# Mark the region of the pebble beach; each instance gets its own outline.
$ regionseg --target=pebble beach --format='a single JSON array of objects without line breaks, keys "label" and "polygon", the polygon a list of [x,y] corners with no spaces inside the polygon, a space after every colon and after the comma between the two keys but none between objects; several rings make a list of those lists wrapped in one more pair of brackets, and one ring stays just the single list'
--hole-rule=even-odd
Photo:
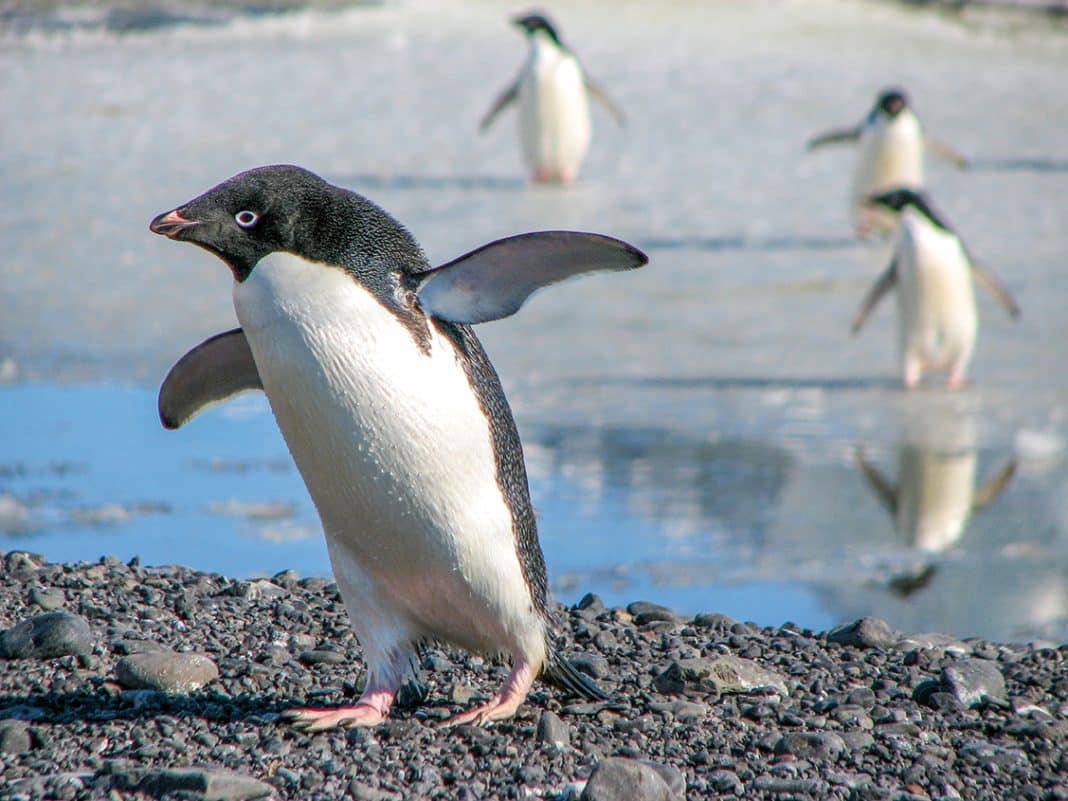
[{"label": "pebble beach", "polygon": [[789,624],[766,629],[710,611],[685,619],[656,604],[641,601],[609,609],[594,594],[559,612],[562,651],[615,697],[607,703],[586,703],[539,683],[514,720],[488,727],[444,726],[443,721],[492,691],[506,668],[492,661],[434,646],[424,652],[419,686],[408,686],[388,723],[372,728],[301,734],[279,718],[290,706],[351,704],[362,683],[362,657],[334,582],[282,572],[269,579],[237,580],[176,566],[146,567],[107,557],[96,563],[54,564],[26,551],[4,554],[0,574],[0,797],[11,799],[512,799],[665,800],[689,798],[804,799],[1068,799],[1068,644],[1000,644],[937,633],[901,633],[870,617],[818,633]]}]

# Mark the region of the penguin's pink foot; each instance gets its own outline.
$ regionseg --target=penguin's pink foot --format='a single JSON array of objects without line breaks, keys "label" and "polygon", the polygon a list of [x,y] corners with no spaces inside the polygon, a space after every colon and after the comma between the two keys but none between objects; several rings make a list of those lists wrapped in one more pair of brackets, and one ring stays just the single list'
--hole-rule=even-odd
[{"label": "penguin's pink foot", "polygon": [[304,708],[291,709],[282,713],[282,718],[291,722],[294,727],[307,732],[316,732],[341,727],[367,727],[377,725],[385,720],[395,696],[395,691],[367,688],[355,705],[328,709]]},{"label": "penguin's pink foot", "polygon": [[356,727],[377,725],[386,719],[386,715],[372,706],[364,704],[357,704],[353,706],[328,709],[300,708],[288,710],[282,713],[282,718],[290,721],[295,728],[311,733],[341,727]]},{"label": "penguin's pink foot", "polygon": [[535,677],[535,671],[532,665],[520,659],[513,668],[501,690],[485,704],[457,715],[445,722],[450,726],[472,723],[483,725],[510,718],[515,714],[529,692]]},{"label": "penguin's pink foot", "polygon": [[967,384],[965,377],[963,372],[952,372],[948,377],[946,383],[947,388],[954,390],[964,388]]}]

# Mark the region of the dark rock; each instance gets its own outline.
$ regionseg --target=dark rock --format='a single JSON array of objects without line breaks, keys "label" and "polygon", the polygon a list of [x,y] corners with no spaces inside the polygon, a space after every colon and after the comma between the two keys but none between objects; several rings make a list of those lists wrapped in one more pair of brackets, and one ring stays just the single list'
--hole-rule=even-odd
[{"label": "dark rock", "polygon": [[563,750],[570,746],[571,738],[569,726],[553,712],[546,710],[540,714],[537,727],[536,736],[537,742],[551,745],[558,750]]},{"label": "dark rock", "polygon": [[580,671],[594,678],[601,678],[609,674],[609,663],[604,657],[597,654],[578,653],[568,659],[574,667]]},{"label": "dark rock", "polygon": [[344,664],[349,661],[347,656],[343,653],[334,650],[326,649],[313,649],[304,651],[299,655],[298,659],[302,664],[309,665],[323,664],[332,665]]},{"label": "dark rock", "polygon": [[88,622],[80,616],[62,611],[57,611],[38,615],[22,621],[0,634],[0,656],[9,659],[48,659],[71,655],[89,653],[92,647],[92,637]]},{"label": "dark rock", "polygon": [[827,632],[826,639],[830,642],[856,647],[885,649],[894,644],[897,638],[887,623],[881,619],[865,617],[851,623],[841,625]]},{"label": "dark rock", "polygon": [[706,612],[697,614],[693,619],[693,625],[699,627],[713,629],[720,632],[725,633],[729,631],[736,621],[726,615],[719,613]]},{"label": "dark rock", "polygon": [[219,670],[213,661],[204,654],[167,652],[152,652],[129,655],[119,660],[115,666],[116,679],[124,687],[134,690],[154,690],[166,693],[187,693],[198,689],[205,684],[218,678]]},{"label": "dark rock", "polygon": [[9,719],[0,721],[0,753],[21,754],[30,751],[32,747],[32,741],[29,729],[29,724],[22,720]]},{"label": "dark rock", "polygon": [[712,788],[718,793],[726,795],[732,794],[738,796],[742,796],[744,792],[744,784],[735,771],[724,769],[713,771],[709,778],[709,782]]},{"label": "dark rock", "polygon": [[581,796],[581,801],[681,801],[682,796],[672,790],[670,785],[656,768],[648,762],[618,757],[613,757],[599,762],[594,769]]},{"label": "dark rock", "polygon": [[628,613],[633,616],[634,623],[639,626],[658,621],[675,623],[679,618],[672,610],[660,605],[643,601],[637,601],[629,604],[626,608]]},{"label": "dark rock", "polygon": [[596,614],[605,611],[605,606],[602,600],[598,595],[591,593],[586,593],[580,600],[576,606],[576,609],[590,611]]}]

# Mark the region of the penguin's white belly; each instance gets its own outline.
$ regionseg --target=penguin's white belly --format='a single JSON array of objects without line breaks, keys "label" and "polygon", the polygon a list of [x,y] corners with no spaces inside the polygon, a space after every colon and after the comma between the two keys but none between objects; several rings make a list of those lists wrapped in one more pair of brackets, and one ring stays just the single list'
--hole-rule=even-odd
[{"label": "penguin's white belly", "polygon": [[867,126],[861,136],[858,157],[851,188],[851,201],[859,227],[890,233],[897,228],[896,216],[885,210],[866,206],[866,200],[872,195],[898,188],[921,189],[924,182],[922,133],[918,121],[910,111],[903,111],[893,120],[887,123],[881,122]]},{"label": "penguin's white belly", "polygon": [[509,508],[497,481],[496,459],[489,426],[452,343],[432,326],[429,354],[419,348],[411,332],[365,288],[339,268],[308,262],[288,254],[275,254],[263,259],[234,291],[235,309],[248,339],[276,420],[319,512],[337,580],[360,640],[368,650],[430,635],[475,651],[529,653],[531,636],[544,637],[518,559]]},{"label": "penguin's white belly", "polygon": [[546,46],[536,46],[527,68],[527,73],[520,82],[518,100],[520,141],[525,161],[536,176],[552,180],[569,180],[574,178],[587,152],[591,137],[591,122],[584,79],[577,61],[571,56]]},{"label": "penguin's white belly", "polygon": [[957,238],[906,212],[897,255],[901,347],[904,355],[931,369],[946,369],[957,363],[966,363],[973,349],[977,330],[977,315],[970,264]]}]

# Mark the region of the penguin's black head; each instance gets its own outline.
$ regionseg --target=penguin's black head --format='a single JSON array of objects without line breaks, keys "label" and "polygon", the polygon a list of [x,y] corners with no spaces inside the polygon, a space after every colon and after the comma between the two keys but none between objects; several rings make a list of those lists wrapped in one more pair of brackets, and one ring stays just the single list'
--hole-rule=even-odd
[{"label": "penguin's black head", "polygon": [[880,93],[876,100],[875,109],[885,114],[888,118],[894,118],[909,106],[906,94],[901,90],[897,88],[889,88]]},{"label": "penguin's black head", "polygon": [[528,35],[532,36],[538,32],[543,32],[551,38],[558,46],[562,44],[554,27],[547,17],[541,13],[534,12],[521,15],[513,19],[513,23],[524,30]]},{"label": "penguin's black head", "polygon": [[944,229],[950,230],[948,225],[942,217],[934,208],[930,200],[925,193],[904,187],[900,187],[888,191],[872,195],[867,198],[867,204],[883,207],[899,213],[906,208],[913,208],[935,225]]},{"label": "penguin's black head", "polygon": [[312,257],[317,254],[307,252],[306,243],[315,241],[320,219],[330,217],[330,205],[336,189],[314,174],[297,166],[277,165],[253,169],[234,176],[179,207],[156,217],[150,224],[150,231],[178,240],[190,242],[215,254],[228,264],[239,282],[244,280],[261,258],[273,252],[288,251]]}]

